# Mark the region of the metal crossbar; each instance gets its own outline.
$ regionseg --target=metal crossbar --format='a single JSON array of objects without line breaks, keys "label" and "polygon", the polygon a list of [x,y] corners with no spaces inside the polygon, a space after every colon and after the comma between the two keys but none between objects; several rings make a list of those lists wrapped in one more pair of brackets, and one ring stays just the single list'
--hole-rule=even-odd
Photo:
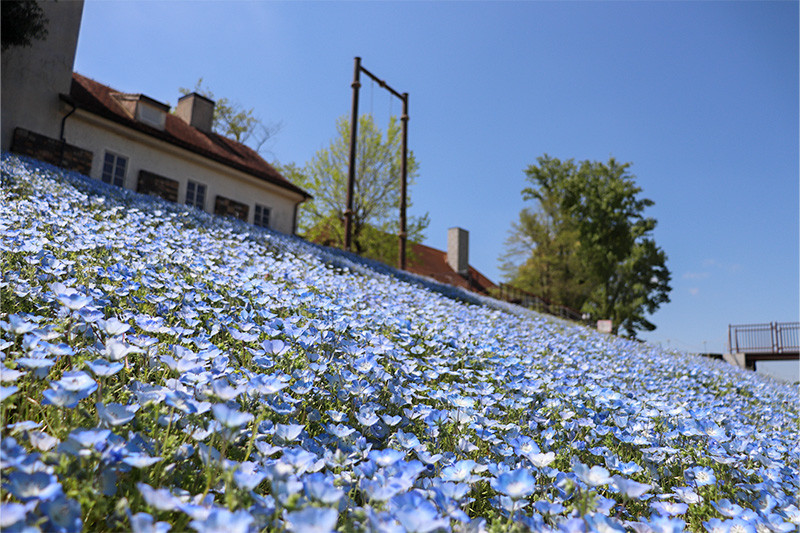
[{"label": "metal crossbar", "polygon": [[767,354],[787,354],[800,352],[800,322],[774,322],[765,324],[729,325],[729,348],[732,353]]}]

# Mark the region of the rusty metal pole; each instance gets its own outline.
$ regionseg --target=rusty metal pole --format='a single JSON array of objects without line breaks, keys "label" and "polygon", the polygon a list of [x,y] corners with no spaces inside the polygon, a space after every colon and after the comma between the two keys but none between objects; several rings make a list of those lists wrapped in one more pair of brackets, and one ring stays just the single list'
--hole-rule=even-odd
[{"label": "rusty metal pole", "polygon": [[353,201],[355,178],[356,150],[358,118],[358,103],[360,83],[361,57],[354,57],[354,76],[352,86],[353,90],[352,101],[351,121],[350,144],[346,208],[344,212],[345,221],[345,239],[344,246],[345,250],[350,251],[352,243],[352,229]]},{"label": "rusty metal pole", "polygon": [[408,112],[408,103],[409,97],[408,93],[403,93],[403,111],[401,116],[402,128],[402,149],[401,172],[401,190],[400,213],[400,226],[398,243],[399,247],[398,263],[398,267],[401,271],[406,269],[407,222],[406,219],[407,195],[407,136],[408,130],[407,125],[409,117]]}]

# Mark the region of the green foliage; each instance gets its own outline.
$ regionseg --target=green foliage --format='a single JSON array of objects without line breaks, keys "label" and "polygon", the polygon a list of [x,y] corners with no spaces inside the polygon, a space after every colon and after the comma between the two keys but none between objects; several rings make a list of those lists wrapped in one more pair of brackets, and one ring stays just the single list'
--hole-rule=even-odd
[{"label": "green foliage", "polygon": [[43,10],[35,0],[5,0],[0,5],[2,10],[0,14],[2,43],[2,51],[6,51],[8,48],[17,46],[26,47],[31,46],[33,40],[44,40],[48,34],[47,25],[49,21],[45,16]]},{"label": "green foliage", "polygon": [[507,250],[501,268],[513,284],[557,303],[578,309],[597,318],[612,319],[616,331],[623,330],[634,338],[638,330],[652,331],[656,327],[644,317],[646,313],[651,313],[668,300],[670,273],[666,266],[666,254],[655,243],[651,235],[657,221],[643,215],[644,209],[654,204],[651,200],[639,197],[641,190],[628,170],[631,163],[621,164],[611,157],[608,163],[585,161],[576,164],[573,160],[563,161],[544,155],[526,170],[527,181],[531,184],[522,190],[523,199],[536,201],[536,209],[524,208],[512,229],[506,243]]},{"label": "green foliage", "polygon": [[281,130],[282,124],[266,124],[254,114],[254,108],[247,109],[237,102],[232,101],[225,97],[217,98],[211,90],[203,86],[203,80],[201,77],[196,84],[194,89],[180,88],[181,94],[186,95],[194,92],[215,101],[213,120],[213,128],[215,132],[249,146],[257,152],[261,152],[266,142],[277,134]]},{"label": "green foliage", "polygon": [[[393,236],[399,232],[398,212],[400,201],[402,144],[400,124],[393,116],[384,135],[370,115],[363,115],[359,118],[352,222],[354,251],[362,255],[391,264],[396,262],[398,251],[397,240]],[[345,235],[343,214],[346,208],[350,137],[350,120],[346,117],[340,117],[337,122],[337,134],[328,147],[321,149],[302,169],[293,163],[276,166],[283,175],[312,194],[314,199],[301,204],[298,223],[300,232],[310,240],[343,248]],[[408,217],[407,230],[409,242],[420,242],[429,223],[428,214],[421,217]],[[418,174],[419,166],[411,150],[407,157],[407,178],[409,189]],[[412,207],[409,199],[406,207]]]}]

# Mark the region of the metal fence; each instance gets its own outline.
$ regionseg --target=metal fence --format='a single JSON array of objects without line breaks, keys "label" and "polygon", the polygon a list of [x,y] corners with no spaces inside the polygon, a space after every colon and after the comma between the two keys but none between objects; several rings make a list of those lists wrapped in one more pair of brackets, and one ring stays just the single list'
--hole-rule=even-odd
[{"label": "metal fence", "polygon": [[571,308],[553,303],[543,298],[518,288],[509,284],[499,283],[497,295],[499,299],[531,309],[574,321],[586,322],[586,318],[578,311]]},{"label": "metal fence", "polygon": [[780,354],[797,353],[800,349],[800,322],[774,322],[765,324],[735,325],[729,325],[729,348],[731,353],[770,354]]}]

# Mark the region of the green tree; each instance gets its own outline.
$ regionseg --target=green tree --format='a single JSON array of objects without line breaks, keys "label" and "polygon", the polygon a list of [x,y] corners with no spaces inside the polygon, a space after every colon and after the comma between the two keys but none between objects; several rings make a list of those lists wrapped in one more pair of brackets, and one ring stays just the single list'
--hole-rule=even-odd
[{"label": "green tree", "polygon": [[[352,240],[355,252],[391,264],[396,262],[398,250],[396,236],[399,230],[398,214],[400,201],[402,144],[400,123],[392,117],[384,136],[370,115],[363,115],[359,118],[352,223]],[[327,147],[320,150],[302,169],[293,164],[277,166],[286,177],[312,194],[314,199],[301,204],[298,223],[300,231],[310,240],[340,247],[344,245],[344,213],[346,206],[349,155],[350,123],[348,116],[337,119],[337,134]],[[420,242],[424,237],[423,233],[429,222],[427,214],[421,217],[408,217],[407,230],[409,242]],[[419,166],[411,150],[407,158],[407,179],[409,188],[417,176]],[[409,200],[406,207],[412,207]]]},{"label": "green tree", "polygon": [[48,21],[41,6],[34,0],[5,0],[0,3],[0,11],[2,51],[15,46],[31,46],[33,40],[42,40],[46,38],[48,33],[47,28]]},{"label": "green tree", "polygon": [[523,199],[537,202],[537,210],[524,209],[520,215],[520,221],[512,226],[503,267],[508,279],[520,288],[541,294],[557,303],[576,308],[597,318],[612,319],[615,332],[623,330],[634,338],[638,330],[650,331],[656,328],[646,317],[668,301],[670,273],[666,266],[666,254],[654,243],[652,232],[656,225],[655,219],[644,216],[644,210],[654,204],[651,200],[638,197],[642,190],[635,183],[635,177],[629,173],[630,163],[621,164],[612,158],[607,163],[586,161],[576,164],[573,160],[563,161],[545,155],[525,170],[529,185],[522,190]]},{"label": "green tree", "polygon": [[513,223],[506,245],[506,253],[501,259],[500,269],[514,285],[556,304],[580,310],[586,300],[591,289],[588,272],[578,256],[579,241],[577,231],[572,221],[562,209],[564,198],[564,181],[575,169],[573,162],[562,162],[544,157],[540,159],[540,166],[531,166],[526,171],[528,180],[536,184],[535,188],[526,188],[523,192],[523,197],[537,201],[535,208],[524,208],[520,213],[518,221]]},{"label": "green tree", "polygon": [[262,152],[266,143],[278,133],[283,125],[279,123],[266,124],[256,116],[253,108],[247,109],[237,102],[232,101],[225,97],[217,98],[211,90],[203,86],[203,81],[201,77],[197,82],[194,89],[178,88],[182,95],[186,95],[195,92],[210,99],[215,102],[212,127],[216,133],[233,139],[252,148],[257,152]]}]

